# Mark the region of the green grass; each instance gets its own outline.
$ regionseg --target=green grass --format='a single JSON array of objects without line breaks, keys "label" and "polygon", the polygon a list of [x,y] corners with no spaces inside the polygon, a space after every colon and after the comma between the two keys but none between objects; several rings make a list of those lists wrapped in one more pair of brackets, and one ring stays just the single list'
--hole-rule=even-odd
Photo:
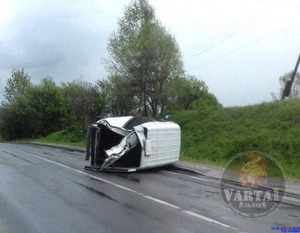
[{"label": "green grass", "polygon": [[[279,162],[288,176],[300,178],[300,100],[290,100],[271,103],[267,103],[245,107],[223,108],[214,108],[191,111],[178,112],[172,115],[174,121],[178,123],[181,127],[182,132],[181,141],[181,160],[211,164],[221,166],[225,166],[231,158],[239,153],[254,150],[269,154]],[[70,128],[49,135],[36,141],[52,143],[57,143],[81,146],[85,146],[86,140],[85,134],[79,128]]]},{"label": "green grass", "polygon": [[86,136],[82,130],[82,129],[74,127],[75,128],[68,128],[68,129],[56,132],[53,133],[45,137],[42,137],[34,140],[34,141],[39,142],[51,143],[64,144],[76,146],[85,146],[86,144]]},{"label": "green grass", "polygon": [[268,154],[274,157],[282,166],[285,172],[288,176],[300,178],[300,100],[290,100],[272,103],[267,103],[245,107],[225,108],[215,108],[191,111],[179,112],[173,115],[173,119],[181,126],[182,134],[182,159],[190,161],[206,163],[225,166],[234,155],[247,151],[260,151]]}]

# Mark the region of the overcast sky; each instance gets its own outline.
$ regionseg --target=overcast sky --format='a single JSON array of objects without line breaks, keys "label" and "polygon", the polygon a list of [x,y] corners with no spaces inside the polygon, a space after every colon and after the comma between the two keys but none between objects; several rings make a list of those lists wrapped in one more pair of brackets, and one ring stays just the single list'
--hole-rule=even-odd
[{"label": "overcast sky", "polygon": [[[279,87],[278,78],[285,73],[293,70],[300,51],[300,0],[294,0],[156,0],[149,0],[162,24],[175,36],[181,50],[186,72],[204,81],[212,92],[224,106],[240,106],[259,103],[272,100],[271,96],[272,92],[278,93]],[[107,76],[102,60],[107,57],[107,40],[111,33],[117,29],[117,21],[123,14],[124,6],[129,4],[131,0],[64,0],[0,0],[0,100],[3,100],[3,91],[6,81],[11,75],[11,70],[24,68],[26,72],[30,75],[33,82],[38,83],[41,78],[51,75],[57,83],[74,80],[83,76],[85,80],[92,82]]]}]

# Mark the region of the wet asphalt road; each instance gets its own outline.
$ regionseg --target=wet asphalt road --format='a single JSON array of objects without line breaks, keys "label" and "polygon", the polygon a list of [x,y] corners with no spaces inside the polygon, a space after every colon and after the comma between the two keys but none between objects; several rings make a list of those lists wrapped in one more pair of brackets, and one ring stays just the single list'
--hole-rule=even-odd
[{"label": "wet asphalt road", "polygon": [[212,178],[182,172],[171,167],[167,167],[135,173],[98,173],[86,171],[82,169],[87,164],[82,153],[63,149],[58,149],[35,145],[0,143],[0,232],[5,233],[80,232],[149,232],[153,233],[164,232],[280,232],[271,230],[271,226],[300,226],[300,202],[281,204],[277,210],[270,215],[259,220],[245,220],[236,216],[226,208],[220,196],[219,187],[219,180]]}]

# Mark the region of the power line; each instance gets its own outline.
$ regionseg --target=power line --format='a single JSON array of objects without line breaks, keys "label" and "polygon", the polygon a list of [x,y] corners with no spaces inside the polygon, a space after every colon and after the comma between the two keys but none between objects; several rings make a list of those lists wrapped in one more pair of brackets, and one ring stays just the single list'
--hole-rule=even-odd
[{"label": "power line", "polygon": [[195,54],[191,56],[186,58],[184,61],[188,61],[195,58],[208,51],[212,49],[220,44],[246,30],[250,27],[256,23],[257,22],[249,22],[251,23],[247,23],[242,30],[233,30],[233,32],[231,33],[227,33],[223,35],[221,35],[220,39],[216,38],[219,40],[213,41],[210,40],[210,43],[207,43],[206,47],[203,48]]},{"label": "power line", "polygon": [[300,23],[300,21],[298,21],[292,24],[282,28],[276,31],[261,37],[260,38],[249,43],[245,45],[231,51],[213,59],[212,59],[205,63],[203,63],[197,66],[191,68],[188,70],[193,70],[200,67],[205,66],[211,63],[221,59],[239,51],[245,48],[253,45],[258,43],[263,40],[267,38],[275,35],[276,34],[280,33],[297,25]]},{"label": "power line", "polygon": [[216,40],[214,39],[220,37],[218,36],[223,36],[223,32],[227,32],[228,30],[229,29],[230,29],[240,21],[236,21],[232,23],[225,27],[215,34],[203,41],[186,51],[187,55],[191,52],[193,52],[200,47],[206,46],[207,44],[211,43],[212,40]]}]

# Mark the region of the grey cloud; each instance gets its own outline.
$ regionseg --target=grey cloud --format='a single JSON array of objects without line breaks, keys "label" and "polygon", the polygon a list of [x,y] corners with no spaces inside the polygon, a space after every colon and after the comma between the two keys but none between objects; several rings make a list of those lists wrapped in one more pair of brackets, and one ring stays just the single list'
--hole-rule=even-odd
[{"label": "grey cloud", "polygon": [[46,3],[36,6],[27,6],[9,26],[9,30],[1,41],[0,65],[0,69],[6,71],[18,68],[23,68],[36,80],[49,75],[59,80],[73,80],[81,75],[88,76],[92,79],[97,79],[105,75],[103,65],[101,65],[101,57],[106,55],[106,48],[107,38],[110,33],[105,27],[101,29],[101,14],[100,9],[81,9],[82,4],[74,4],[68,6]]}]

